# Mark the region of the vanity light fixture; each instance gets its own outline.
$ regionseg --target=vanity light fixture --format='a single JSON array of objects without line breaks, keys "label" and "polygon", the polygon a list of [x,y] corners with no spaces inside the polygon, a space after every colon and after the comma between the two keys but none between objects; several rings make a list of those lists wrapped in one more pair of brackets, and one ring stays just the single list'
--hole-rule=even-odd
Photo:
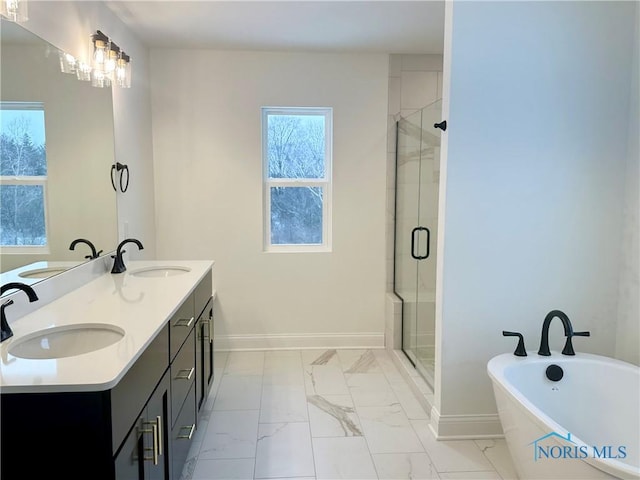
[{"label": "vanity light fixture", "polygon": [[28,20],[27,4],[27,0],[1,0],[0,5],[0,14],[9,20],[15,22],[24,22]]},{"label": "vanity light fixture", "polygon": [[121,87],[128,88],[131,86],[131,58],[116,44],[106,35],[99,30],[91,36],[93,47],[91,77],[92,85],[98,87],[105,87],[110,86],[112,82]]},{"label": "vanity light fixture", "polygon": [[121,88],[131,88],[131,57],[102,32],[98,30],[91,38],[93,49],[92,57],[90,63],[84,62],[61,50],[59,52],[60,68],[63,73],[75,74],[78,80],[85,81],[91,81],[92,86],[101,88],[109,87],[114,83]]}]

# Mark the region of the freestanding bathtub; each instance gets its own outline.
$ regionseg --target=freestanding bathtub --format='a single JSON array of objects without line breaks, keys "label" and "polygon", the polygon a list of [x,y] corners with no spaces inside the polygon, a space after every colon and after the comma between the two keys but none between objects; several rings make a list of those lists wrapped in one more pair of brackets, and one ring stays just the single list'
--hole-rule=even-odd
[{"label": "freestanding bathtub", "polygon": [[[529,352],[527,357],[518,357],[512,354],[501,354],[488,361],[487,369],[493,385],[499,416],[510,452],[519,477],[523,480],[542,479],[556,480],[573,479],[578,480],[618,478],[623,479],[640,479],[640,367],[610,358],[591,354],[577,353],[574,357],[552,352],[551,356],[540,356],[535,352]],[[549,375],[556,381],[548,379],[547,370],[552,364]]]}]

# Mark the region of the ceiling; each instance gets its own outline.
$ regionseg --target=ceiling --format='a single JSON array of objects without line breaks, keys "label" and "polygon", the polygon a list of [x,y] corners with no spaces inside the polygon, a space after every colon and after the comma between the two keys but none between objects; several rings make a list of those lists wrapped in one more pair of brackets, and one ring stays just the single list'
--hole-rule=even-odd
[{"label": "ceiling", "polygon": [[195,1],[177,0],[171,1],[159,0],[104,0],[105,4],[149,47],[197,48],[237,50],[388,53],[423,54],[441,54],[443,50],[444,22],[444,0],[382,1],[361,0],[357,1],[338,0],[328,1],[255,1],[237,0],[231,1],[205,0]]}]

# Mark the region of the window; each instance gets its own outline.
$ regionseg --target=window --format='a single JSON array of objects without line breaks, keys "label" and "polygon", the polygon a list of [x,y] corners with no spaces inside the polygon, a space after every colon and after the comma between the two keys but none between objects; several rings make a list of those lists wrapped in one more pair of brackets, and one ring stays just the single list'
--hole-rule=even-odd
[{"label": "window", "polygon": [[47,253],[46,196],[47,168],[45,142],[44,108],[42,103],[30,102],[0,102],[0,244],[5,252],[22,253]]},{"label": "window", "polygon": [[331,196],[332,108],[262,108],[264,187],[264,242],[266,251],[329,251],[331,247]]}]

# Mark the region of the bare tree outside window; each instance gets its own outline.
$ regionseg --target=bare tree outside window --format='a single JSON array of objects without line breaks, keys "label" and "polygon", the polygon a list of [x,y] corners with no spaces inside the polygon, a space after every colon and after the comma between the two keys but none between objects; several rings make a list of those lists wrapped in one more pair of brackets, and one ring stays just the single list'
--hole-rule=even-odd
[{"label": "bare tree outside window", "polygon": [[46,150],[44,139],[44,113],[41,104],[30,104],[21,105],[13,103],[9,106],[2,104],[0,124],[0,243],[3,247],[10,246],[45,246],[47,242],[45,214],[45,187],[47,171]]},{"label": "bare tree outside window", "polygon": [[313,109],[287,109],[281,112],[276,109],[269,109],[265,116],[266,139],[264,147],[266,159],[266,181],[269,209],[267,216],[269,223],[269,241],[271,245],[321,245],[326,242],[325,215],[328,180],[327,129],[327,110],[317,111]]}]

